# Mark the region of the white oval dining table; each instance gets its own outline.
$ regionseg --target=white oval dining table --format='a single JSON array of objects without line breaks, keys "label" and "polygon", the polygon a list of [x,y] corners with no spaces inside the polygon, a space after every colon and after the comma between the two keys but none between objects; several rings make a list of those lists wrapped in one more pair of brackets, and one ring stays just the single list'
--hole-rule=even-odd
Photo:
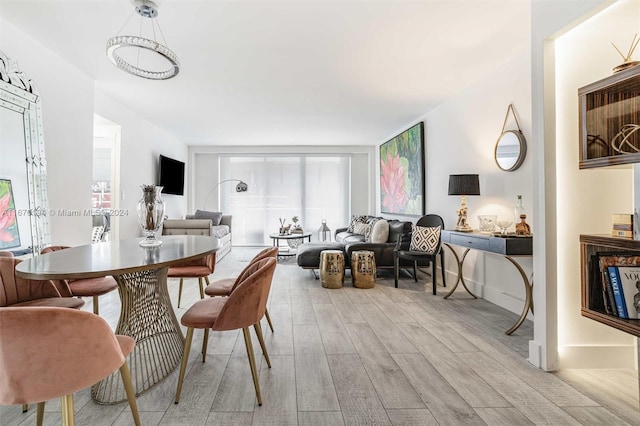
[{"label": "white oval dining table", "polygon": [[[104,242],[74,247],[37,256],[19,263],[16,268],[16,274],[24,278],[42,280],[57,280],[88,278],[112,275],[117,282],[121,303],[120,316],[115,333],[133,337],[136,341],[136,347],[128,357],[136,395],[141,394],[170,374],[181,361],[185,340],[171,303],[167,288],[167,271],[170,266],[189,260],[193,260],[219,250],[219,240],[213,236],[161,236],[162,245],[154,248],[139,247],[140,238]],[[92,397],[97,403],[112,404],[127,400],[120,374],[116,372],[92,387]]]}]

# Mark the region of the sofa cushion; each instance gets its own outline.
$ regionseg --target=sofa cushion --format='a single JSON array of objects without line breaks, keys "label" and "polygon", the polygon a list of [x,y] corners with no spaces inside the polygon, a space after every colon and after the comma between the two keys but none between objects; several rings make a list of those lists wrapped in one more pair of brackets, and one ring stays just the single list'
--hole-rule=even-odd
[{"label": "sofa cushion", "polygon": [[437,250],[440,237],[440,232],[441,230],[439,226],[435,227],[430,227],[414,226],[412,233],[410,247],[410,251],[420,252],[424,252],[428,254],[432,254]]},{"label": "sofa cushion", "polygon": [[396,243],[398,237],[403,234],[410,233],[412,229],[412,223],[407,221],[389,220],[389,236],[387,242],[390,243]]},{"label": "sofa cushion", "polygon": [[213,212],[201,210],[196,210],[195,215],[194,215],[196,219],[207,219],[211,220],[213,226],[217,226],[221,224],[220,223],[222,218],[222,212]]},{"label": "sofa cushion", "polygon": [[369,216],[365,215],[352,215],[347,231],[353,233],[354,231],[354,227],[356,223],[366,223]]},{"label": "sofa cushion", "polygon": [[217,238],[221,238],[230,233],[229,227],[226,225],[220,225],[216,226],[212,226],[211,231],[211,235],[217,237]]},{"label": "sofa cushion", "polygon": [[376,221],[372,229],[369,241],[373,243],[385,243],[388,241],[389,231],[389,225],[388,221],[384,219],[379,219],[381,220]]},{"label": "sofa cushion", "polygon": [[350,232],[345,231],[340,233],[336,234],[336,241],[341,243],[356,242],[363,242],[365,241],[365,237],[361,234],[357,234]]},{"label": "sofa cushion", "polygon": [[357,222],[357,223],[354,224],[354,229],[353,233],[355,234],[359,234],[364,236],[364,241],[368,241],[372,230],[372,228],[371,224]]}]

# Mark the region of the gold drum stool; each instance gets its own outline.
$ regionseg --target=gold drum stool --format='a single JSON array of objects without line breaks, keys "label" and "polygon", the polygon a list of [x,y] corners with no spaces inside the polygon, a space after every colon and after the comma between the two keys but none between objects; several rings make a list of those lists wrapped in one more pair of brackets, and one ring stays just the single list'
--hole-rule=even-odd
[{"label": "gold drum stool", "polygon": [[343,251],[339,250],[323,250],[320,254],[320,276],[322,287],[334,289],[343,287],[344,277],[344,269],[345,263]]},{"label": "gold drum stool", "polygon": [[353,286],[357,288],[371,288],[375,287],[376,273],[376,266],[374,252],[372,251],[352,251],[351,268]]}]

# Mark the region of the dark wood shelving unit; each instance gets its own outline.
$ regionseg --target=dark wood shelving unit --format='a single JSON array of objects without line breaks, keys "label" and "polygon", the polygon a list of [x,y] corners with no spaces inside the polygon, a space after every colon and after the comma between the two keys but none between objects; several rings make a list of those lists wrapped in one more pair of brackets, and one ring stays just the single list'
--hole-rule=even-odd
[{"label": "dark wood shelving unit", "polygon": [[640,242],[631,238],[616,237],[605,235],[580,235],[581,268],[581,315],[631,334],[640,337],[640,320],[624,319],[605,313],[601,279],[598,275],[599,265],[593,264],[595,254],[603,252],[637,252],[640,256]]},{"label": "dark wood shelving unit", "polygon": [[[640,125],[640,65],[625,70],[579,89],[580,140],[579,165],[580,169],[617,165],[640,162],[640,152],[636,152],[629,145],[625,145],[622,153],[613,148],[613,143],[618,146],[623,134],[628,134],[631,126]],[[627,142],[640,150],[640,127],[629,135]]]}]

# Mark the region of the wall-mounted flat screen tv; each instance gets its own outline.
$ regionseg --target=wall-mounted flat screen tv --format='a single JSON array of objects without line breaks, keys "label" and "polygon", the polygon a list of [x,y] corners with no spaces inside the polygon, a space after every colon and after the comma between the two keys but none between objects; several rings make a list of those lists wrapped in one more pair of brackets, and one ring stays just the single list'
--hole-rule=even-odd
[{"label": "wall-mounted flat screen tv", "polygon": [[163,187],[162,193],[167,194],[184,195],[184,189],[185,163],[162,155],[159,156],[159,181],[158,185]]}]

